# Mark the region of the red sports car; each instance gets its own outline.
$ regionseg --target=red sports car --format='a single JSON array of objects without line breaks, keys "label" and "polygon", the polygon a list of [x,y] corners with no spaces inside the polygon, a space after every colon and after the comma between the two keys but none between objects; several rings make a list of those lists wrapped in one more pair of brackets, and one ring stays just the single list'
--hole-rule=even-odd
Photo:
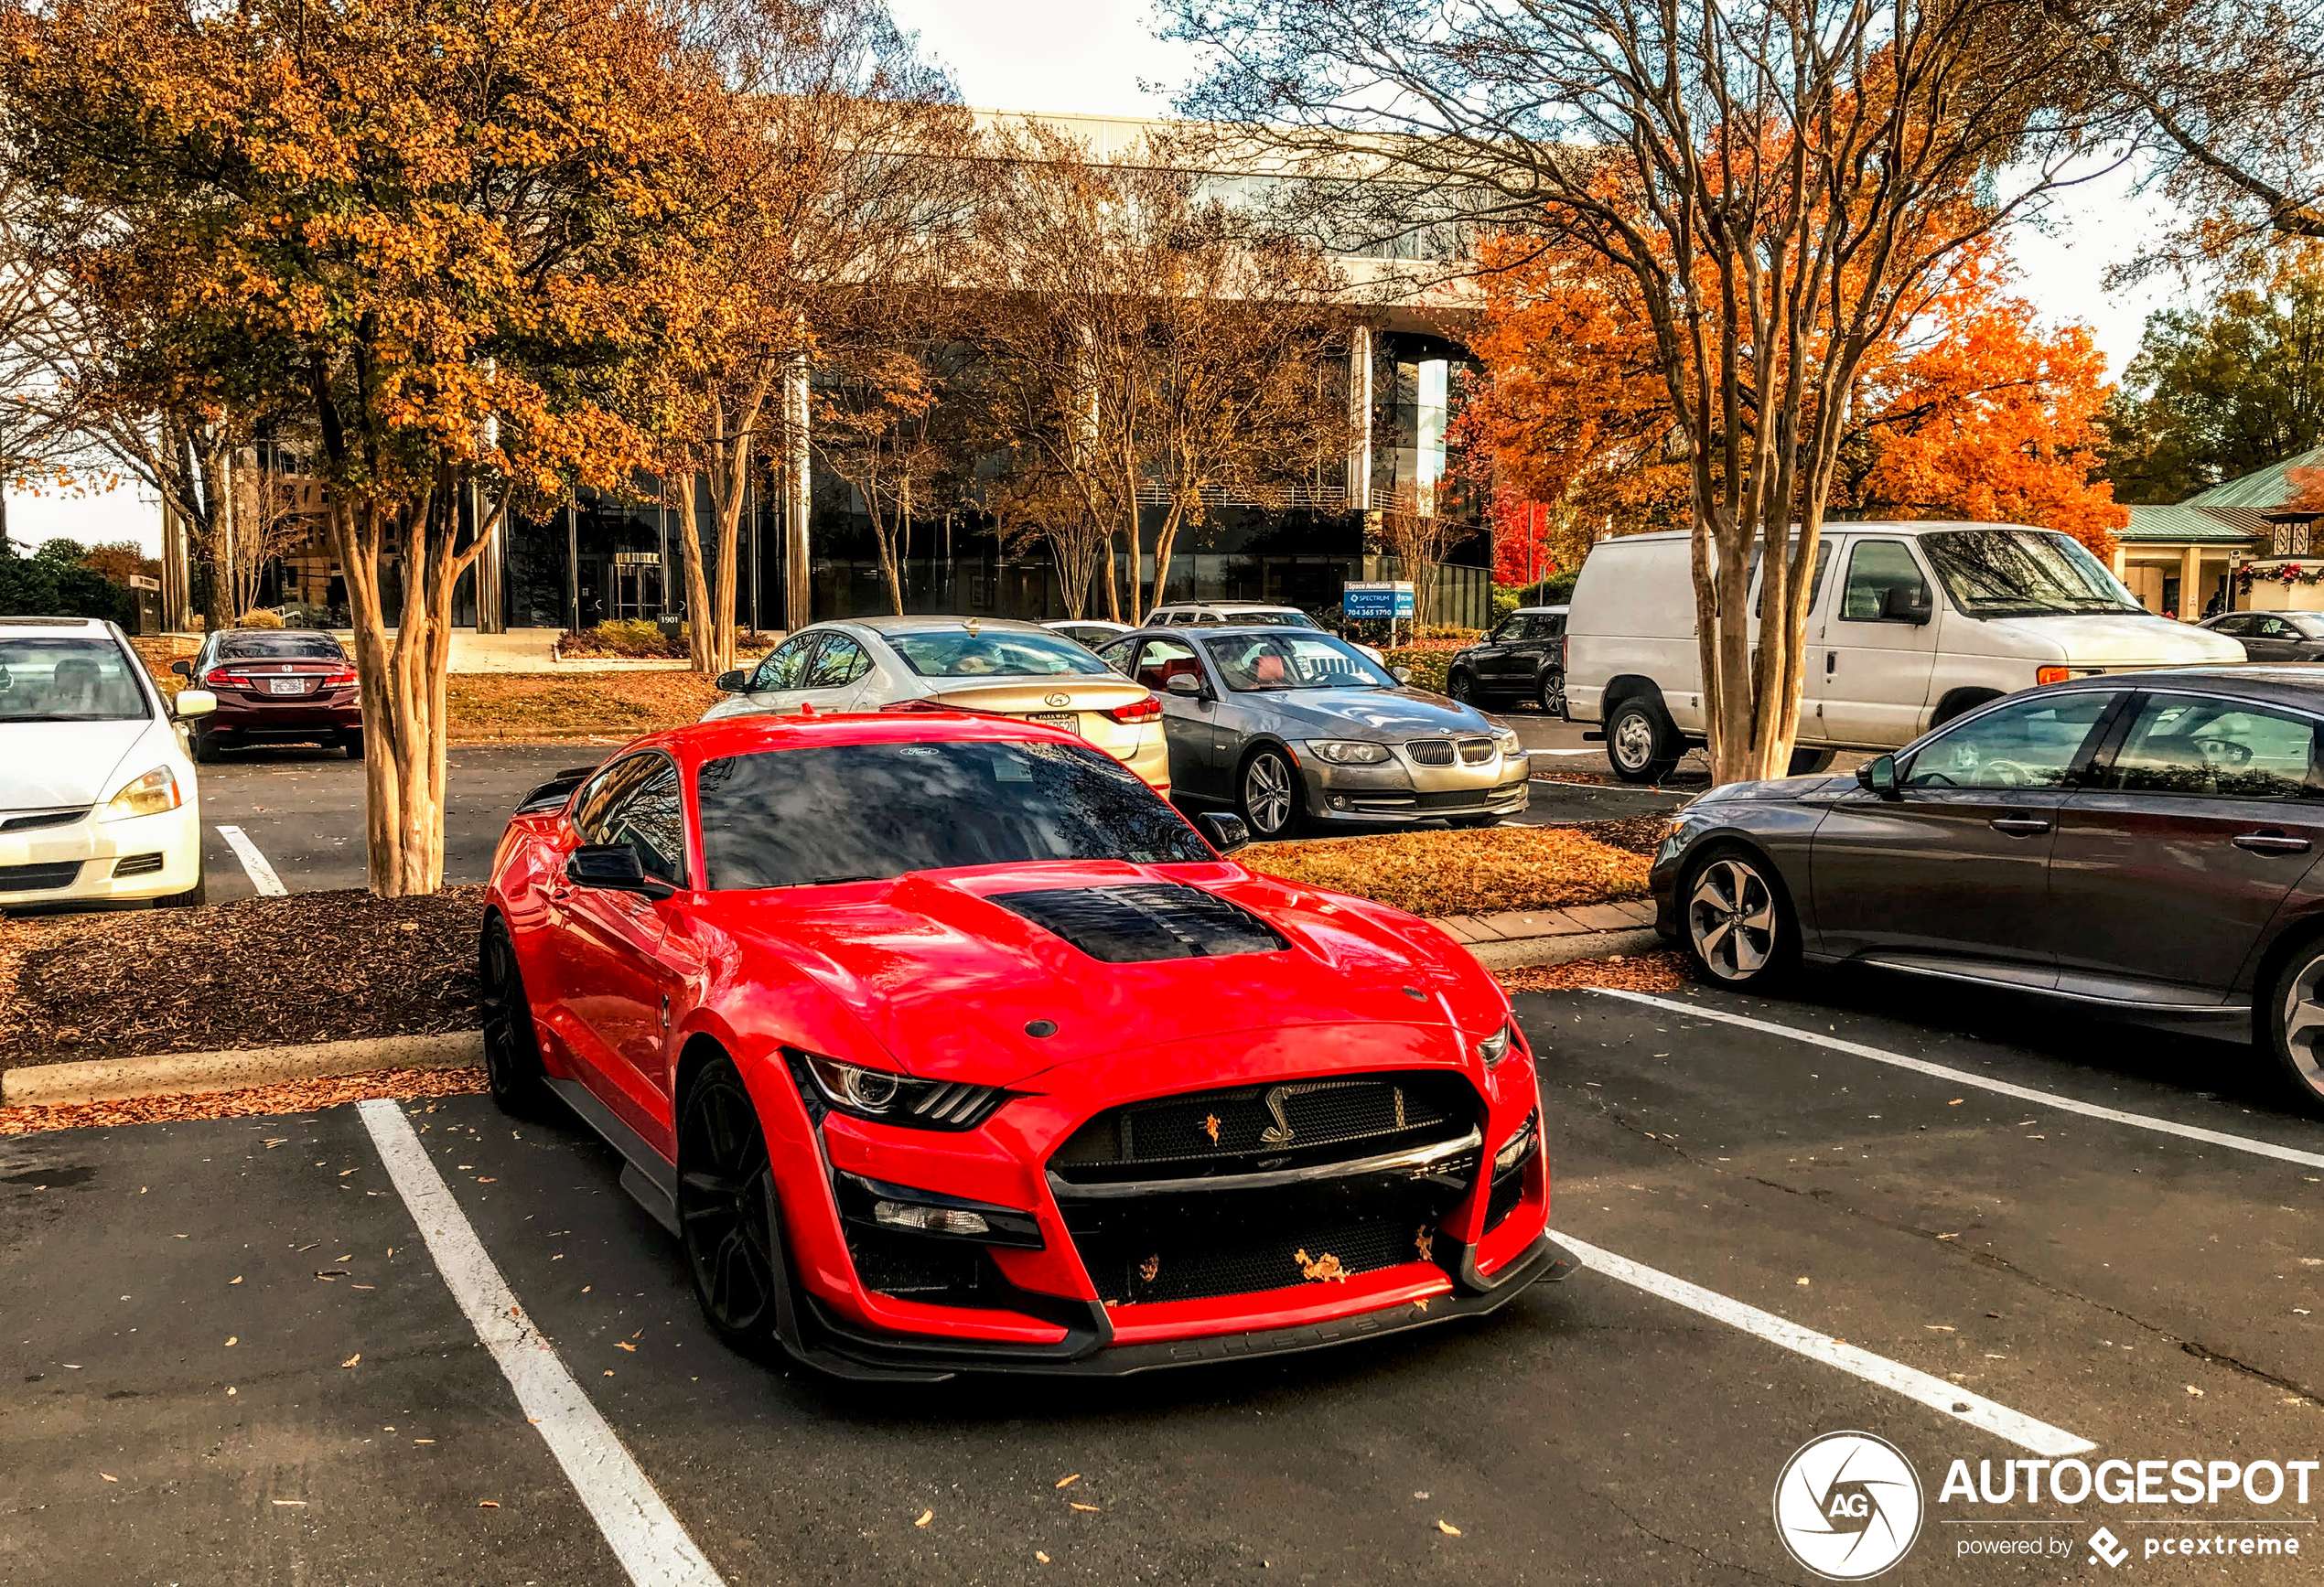
[{"label": "red sports car", "polygon": [[1546,1237],[1548,1179],[1533,1062],[1498,984],[1436,928],[1381,905],[1257,875],[1221,856],[1244,838],[1237,818],[1207,814],[1200,832],[1120,763],[1049,727],[980,717],[900,714],[728,718],[642,738],[601,768],[565,776],[530,795],[499,844],[480,950],[488,1065],[495,1097],[520,1114],[559,1097],[628,1158],[624,1184],[683,1243],[704,1312],[717,1333],[746,1347],[772,1338],[800,1359],[845,1377],[928,1380],[967,1370],[1105,1374],[1318,1346],[1490,1311],[1573,1260]]}]

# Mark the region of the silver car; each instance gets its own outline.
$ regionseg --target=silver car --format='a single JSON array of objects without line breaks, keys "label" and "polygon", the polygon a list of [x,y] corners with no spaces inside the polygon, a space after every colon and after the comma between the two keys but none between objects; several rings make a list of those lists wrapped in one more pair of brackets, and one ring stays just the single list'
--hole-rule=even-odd
[{"label": "silver car", "polygon": [[1162,703],[1172,788],[1178,795],[1234,805],[1257,838],[1283,837],[1304,822],[1365,823],[1444,820],[1456,826],[1485,826],[1527,808],[1530,761],[1517,736],[1469,706],[1412,687],[1340,639],[1318,631],[1269,626],[1147,628],[1100,648],[1109,665],[1153,691]]}]

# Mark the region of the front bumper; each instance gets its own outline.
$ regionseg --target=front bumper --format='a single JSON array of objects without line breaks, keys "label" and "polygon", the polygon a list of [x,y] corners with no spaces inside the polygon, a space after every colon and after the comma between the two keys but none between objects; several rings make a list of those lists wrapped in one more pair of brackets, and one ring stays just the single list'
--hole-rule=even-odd
[{"label": "front bumper", "polygon": [[1530,759],[1523,756],[1500,757],[1481,767],[1429,767],[1412,765],[1402,756],[1379,766],[1335,766],[1302,750],[1297,756],[1307,789],[1306,812],[1319,822],[1406,822],[1482,816],[1508,816],[1522,813],[1530,801]]},{"label": "front bumper", "polygon": [[200,831],[198,804],[191,800],[174,810],[113,822],[98,822],[91,811],[70,822],[0,834],[0,909],[94,902],[138,900],[176,895],[191,889],[201,876]]}]

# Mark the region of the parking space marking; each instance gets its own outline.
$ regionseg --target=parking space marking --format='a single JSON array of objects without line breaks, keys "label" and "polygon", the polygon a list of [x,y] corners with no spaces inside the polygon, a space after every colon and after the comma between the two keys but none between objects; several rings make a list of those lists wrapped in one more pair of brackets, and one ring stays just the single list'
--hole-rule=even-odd
[{"label": "parking space marking", "polygon": [[215,829],[232,850],[242,865],[256,893],[261,895],[287,895],[287,890],[267,860],[238,825],[220,825]]},{"label": "parking space marking", "polygon": [[636,1587],[724,1587],[721,1579],[554,1351],[528,1318],[394,1100],[375,1098],[360,1103],[358,1110],[447,1286],[496,1361]]},{"label": "parking space marking", "polygon": [[2095,1443],[1931,1376],[1589,1244],[1562,1231],[1555,1238],[1581,1256],[1587,1268],[1892,1391],[2045,1457],[2060,1458],[2095,1449]]},{"label": "parking space marking", "polygon": [[1641,993],[1609,988],[1594,988],[1600,994],[1652,1006],[1675,1014],[1704,1019],[1778,1035],[2069,1112],[2305,1166],[2324,1168],[2324,1155],[2267,1142],[2114,1109],[2018,1085],[1824,1034]]}]

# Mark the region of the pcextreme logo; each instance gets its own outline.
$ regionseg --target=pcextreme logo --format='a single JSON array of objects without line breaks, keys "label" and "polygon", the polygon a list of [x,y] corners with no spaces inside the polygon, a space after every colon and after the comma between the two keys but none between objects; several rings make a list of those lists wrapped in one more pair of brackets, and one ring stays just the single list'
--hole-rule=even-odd
[{"label": "pcextreme logo", "polygon": [[1924,1496],[1916,1470],[1898,1447],[1874,1435],[1853,1431],[1824,1433],[1799,1449],[1787,1462],[1775,1486],[1774,1518],[1779,1536],[1792,1557],[1809,1571],[1830,1581],[1857,1582],[1879,1575],[1902,1559],[1917,1539],[1923,1521]]}]

